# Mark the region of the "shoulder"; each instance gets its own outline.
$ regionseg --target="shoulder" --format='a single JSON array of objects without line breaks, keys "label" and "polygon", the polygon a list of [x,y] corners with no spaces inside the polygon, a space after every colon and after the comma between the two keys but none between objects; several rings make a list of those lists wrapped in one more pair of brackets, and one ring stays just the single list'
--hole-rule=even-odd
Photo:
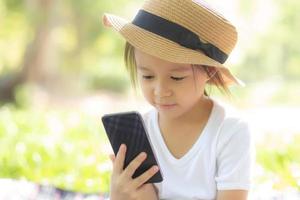
[{"label": "shoulder", "polygon": [[218,131],[217,135],[216,146],[216,155],[217,169],[216,178],[217,186],[218,190],[249,190],[251,183],[251,175],[252,167],[255,161],[255,151],[253,143],[251,134],[251,130],[248,122],[242,113],[236,109],[226,105],[220,105],[220,108],[223,112],[223,119]]},{"label": "shoulder", "polygon": [[220,127],[222,131],[227,131],[231,132],[237,129],[245,129],[249,127],[249,124],[243,113],[239,110],[233,106],[220,101],[215,99],[212,101],[214,101],[216,109],[217,114],[221,116],[222,116],[222,121],[220,125],[222,125]]},{"label": "shoulder", "polygon": [[248,121],[245,117],[241,111],[230,105],[219,101],[218,100],[214,100],[218,114],[218,115],[223,116],[220,118],[222,118],[219,129],[217,137],[218,139],[218,143],[219,147],[221,147],[226,144],[230,141],[234,140],[235,141],[240,141],[240,144],[246,143],[250,143],[251,137],[251,129]]}]

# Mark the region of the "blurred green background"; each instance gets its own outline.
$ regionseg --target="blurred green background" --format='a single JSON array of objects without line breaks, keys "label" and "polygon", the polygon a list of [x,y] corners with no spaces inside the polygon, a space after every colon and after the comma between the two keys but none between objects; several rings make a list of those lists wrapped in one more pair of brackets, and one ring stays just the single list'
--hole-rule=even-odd
[{"label": "blurred green background", "polygon": [[[107,153],[111,151],[99,118],[105,113],[132,109],[144,111],[147,106],[140,94],[134,94],[130,86],[130,82],[123,63],[124,40],[114,31],[104,28],[101,22],[101,18],[104,12],[113,13],[131,20],[143,1],[133,0],[96,1],[92,0],[61,1],[55,0],[1,0],[0,6],[0,178],[24,179],[38,183],[46,183],[63,188],[83,192],[108,192],[111,166]],[[232,87],[233,97],[229,98],[223,96],[212,88],[211,95],[233,104],[242,110],[253,125],[257,161],[255,166],[253,196],[258,195],[261,191],[280,192],[300,192],[300,128],[297,121],[300,111],[300,33],[300,0],[268,0],[264,1],[232,0],[225,1],[211,0],[210,3],[216,7],[237,26],[239,33],[239,41],[227,64],[239,78],[246,83],[246,87]]]}]

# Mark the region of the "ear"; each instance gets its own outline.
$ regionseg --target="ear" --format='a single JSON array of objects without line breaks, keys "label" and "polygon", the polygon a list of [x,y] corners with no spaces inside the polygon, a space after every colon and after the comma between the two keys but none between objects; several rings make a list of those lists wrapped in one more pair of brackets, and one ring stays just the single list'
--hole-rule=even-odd
[{"label": "ear", "polygon": [[108,18],[107,14],[104,14],[102,18],[102,22],[104,26],[108,27],[112,27],[111,23],[110,22],[108,19]]}]

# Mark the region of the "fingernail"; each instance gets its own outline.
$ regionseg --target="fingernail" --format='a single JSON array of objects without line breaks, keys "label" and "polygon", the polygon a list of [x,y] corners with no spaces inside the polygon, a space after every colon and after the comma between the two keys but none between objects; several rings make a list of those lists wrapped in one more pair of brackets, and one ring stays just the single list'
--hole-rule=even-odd
[{"label": "fingernail", "polygon": [[141,158],[142,156],[143,158],[147,156],[148,155],[144,152],[142,152],[141,154]]},{"label": "fingernail", "polygon": [[121,150],[123,150],[127,147],[126,146],[125,144],[121,144],[120,147]]},{"label": "fingernail", "polygon": [[158,166],[154,166],[153,169],[154,172],[157,172],[159,170]]}]

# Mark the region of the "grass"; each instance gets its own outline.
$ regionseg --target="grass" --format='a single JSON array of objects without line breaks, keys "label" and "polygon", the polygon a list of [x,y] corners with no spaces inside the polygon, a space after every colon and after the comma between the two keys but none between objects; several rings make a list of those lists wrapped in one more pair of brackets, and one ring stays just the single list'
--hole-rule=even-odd
[{"label": "grass", "polygon": [[[17,108],[11,105],[3,105],[0,109],[0,178],[26,179],[33,182],[50,184],[60,188],[79,192],[94,193],[107,193],[109,190],[109,181],[111,169],[111,164],[107,155],[107,150],[109,143],[99,122],[100,120],[76,110],[35,110],[30,104],[26,89],[19,91],[16,96],[18,101],[21,106]],[[269,133],[265,135],[265,140],[256,145],[256,159],[259,167],[259,171],[256,175],[254,184],[258,187],[267,184],[276,190],[284,190],[287,188],[292,188],[297,191],[300,191],[300,160],[299,151],[300,135],[296,134],[287,142],[283,142],[284,133],[276,134]],[[289,96],[295,96],[289,101],[289,105],[295,105],[299,98],[299,94],[295,93],[297,84],[293,84],[286,88],[276,86],[271,95],[266,100],[266,102],[285,102],[288,97],[284,95],[284,91],[288,92]],[[239,95],[242,99],[249,96],[253,99],[249,92],[240,94],[240,90],[236,88],[235,94]],[[245,106],[249,104],[246,100]]]},{"label": "grass", "polygon": [[300,142],[300,134],[296,134],[292,137],[290,142],[284,143],[281,137],[285,137],[282,135],[269,134],[265,136],[265,141],[260,144],[257,144],[257,162],[263,169],[264,173],[260,175],[257,179],[259,179],[258,184],[269,181],[272,181],[273,189],[278,190],[284,190],[288,188],[293,188],[296,190],[300,191],[300,154],[299,156],[300,148],[299,144]]},{"label": "grass", "polygon": [[0,177],[19,179],[24,179],[38,183],[44,183],[51,184],[64,189],[90,193],[91,192],[108,192],[109,184],[110,162],[104,149],[107,143],[107,140],[98,122],[90,116],[74,111],[43,111],[21,110],[8,106],[5,106],[0,109]]}]

